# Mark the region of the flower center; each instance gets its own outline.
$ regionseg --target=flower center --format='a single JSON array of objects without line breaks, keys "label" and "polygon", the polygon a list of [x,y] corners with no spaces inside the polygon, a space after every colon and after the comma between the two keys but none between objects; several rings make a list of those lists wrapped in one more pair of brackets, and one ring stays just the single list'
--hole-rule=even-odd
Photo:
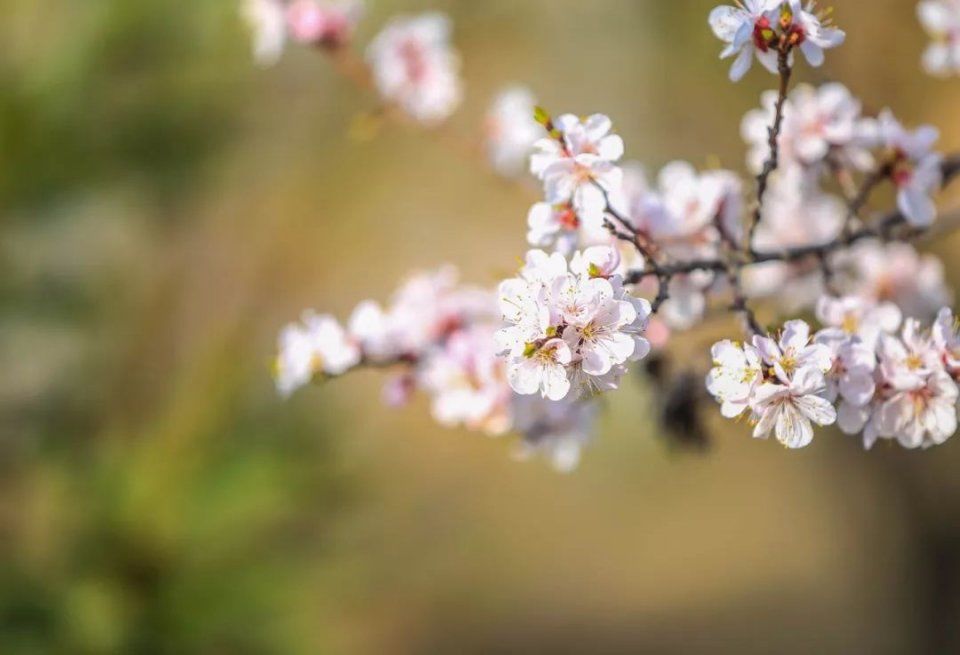
[{"label": "flower center", "polygon": [[762,17],[755,22],[753,36],[754,45],[762,52],[767,52],[775,39],[776,35],[768,18]]},{"label": "flower center", "polygon": [[919,369],[923,367],[923,362],[922,358],[918,355],[914,353],[908,356],[905,361],[907,368],[914,371]]},{"label": "flower center", "polygon": [[859,329],[860,320],[854,314],[848,314],[844,316],[842,323],[842,330],[848,334],[855,334]]},{"label": "flower center", "polygon": [[795,372],[798,363],[796,358],[792,355],[785,355],[779,359],[779,363],[784,372],[789,375]]}]

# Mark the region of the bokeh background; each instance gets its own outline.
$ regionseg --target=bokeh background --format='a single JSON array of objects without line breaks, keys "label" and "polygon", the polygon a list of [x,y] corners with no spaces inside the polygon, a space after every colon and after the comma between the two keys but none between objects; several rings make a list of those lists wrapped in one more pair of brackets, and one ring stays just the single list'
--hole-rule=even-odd
[{"label": "bokeh background", "polygon": [[[392,14],[436,8],[452,13],[467,80],[467,103],[440,136],[389,124],[359,140],[350,135],[376,102],[338,75],[321,55],[294,47],[273,70],[255,68],[235,0],[0,0],[0,652],[5,654],[532,653],[943,653],[960,651],[960,441],[924,453],[882,447],[865,454],[857,441],[826,430],[807,450],[790,454],[708,414],[712,448],[698,455],[672,450],[658,432],[656,398],[641,380],[610,398],[597,440],[576,474],[560,476],[542,462],[514,463],[508,442],[434,426],[423,401],[397,412],[379,406],[379,375],[364,372],[282,402],[274,395],[268,367],[278,328],[308,306],[344,314],[362,297],[384,298],[406,271],[455,261],[469,281],[492,285],[523,251],[526,200],[445,146],[451,135],[474,136],[489,98],[506,82],[528,82],[552,111],[607,112],[627,141],[629,154],[654,169],[675,158],[744,169],[738,123],[773,79],[759,72],[732,86],[705,21],[712,0],[372,0],[358,42],[362,43]],[[809,81],[841,79],[874,110],[889,104],[909,123],[932,122],[942,127],[944,150],[960,149],[960,82],[923,77],[918,62],[926,41],[909,0],[842,0],[835,14],[850,38]],[[956,238],[933,244],[960,285]]]}]

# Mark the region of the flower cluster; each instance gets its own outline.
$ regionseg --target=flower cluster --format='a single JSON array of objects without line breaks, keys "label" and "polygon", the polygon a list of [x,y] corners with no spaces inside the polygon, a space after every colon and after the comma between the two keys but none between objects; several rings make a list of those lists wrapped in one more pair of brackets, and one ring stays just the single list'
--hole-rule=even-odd
[{"label": "flower cluster", "polygon": [[255,58],[260,65],[268,66],[274,64],[281,56],[288,40],[306,45],[334,48],[344,45],[349,41],[363,13],[364,6],[362,0],[244,0],[243,14],[253,33]]},{"label": "flower cluster", "polygon": [[[662,256],[679,261],[704,257],[717,257],[725,244],[735,244],[741,241],[743,234],[742,218],[744,207],[742,181],[735,173],[721,169],[699,172],[688,162],[676,161],[668,164],[658,173],[656,187],[648,183],[642,167],[632,164],[625,167],[625,182],[614,203],[621,209],[620,214],[632,229],[656,245]],[[659,308],[661,317],[673,328],[683,330],[693,327],[703,316],[707,307],[706,293],[716,286],[715,276],[706,271],[696,271],[688,274],[674,276],[669,285],[669,297]],[[645,293],[656,293],[647,283],[638,288]]]},{"label": "flower cluster", "polygon": [[788,64],[792,66],[792,48],[799,48],[810,65],[817,67],[824,62],[824,50],[840,46],[845,41],[845,32],[829,26],[826,16],[818,14],[812,0],[804,7],[801,0],[744,0],[736,6],[719,6],[710,13],[709,22],[716,36],[727,44],[720,58],[736,57],[730,71],[730,79],[737,82],[751,69],[754,56],[766,68],[775,74],[779,71],[781,54],[787,57]]},{"label": "flower cluster", "polygon": [[[418,389],[430,396],[433,416],[440,423],[497,435],[515,431],[523,436],[517,455],[545,454],[562,471],[575,467],[596,418],[596,394],[617,389],[632,362],[646,358],[653,347],[663,351],[646,366],[662,387],[670,331],[693,329],[719,309],[737,313],[748,331],[748,342],[716,342],[706,385],[726,418],[749,417],[755,438],[773,436],[790,449],[810,445],[816,426],[837,425],[870,446],[878,439],[895,439],[908,449],[941,444],[957,430],[960,331],[953,316],[942,263],[906,242],[929,228],[937,217],[934,195],[956,170],[935,148],[940,134],[930,125],[908,130],[886,109],[872,116],[841,83],[790,87],[797,49],[813,67],[846,38],[813,3],[800,0],[742,0],[713,10],[708,23],[726,46],[721,57],[735,57],[730,78],[741,79],[756,58],[781,80],[741,122],[741,135],[748,146],[747,169],[756,178],[755,195],[747,202],[748,185],[733,171],[672,161],[649,179],[641,165],[624,161],[624,143],[605,114],[550,116],[525,87],[510,86],[496,96],[484,120],[483,143],[488,164],[501,176],[515,176],[526,167],[539,181],[543,194],[527,213],[528,254],[517,276],[501,282],[495,292],[463,286],[450,268],[408,279],[385,308],[370,300],[359,304],[344,327],[331,316],[312,313],[281,331],[276,381],[281,394],[362,366],[394,369],[383,393],[386,403],[400,406]],[[366,49],[370,78],[384,101],[428,126],[447,118],[460,103],[459,59],[449,43],[450,23],[443,15],[394,18]],[[248,15],[258,20],[257,49],[269,59],[287,38],[332,48],[350,37],[358,12],[316,0],[247,0]],[[928,68],[938,73],[959,67],[956,0],[928,0],[919,7],[923,22],[939,41],[927,55]],[[753,304],[793,312],[814,310],[822,328],[816,333],[802,320],[790,320],[773,336],[764,331]],[[689,380],[700,380],[703,368],[673,376],[687,380],[680,402],[665,391],[664,403],[689,426],[696,422]],[[896,212],[873,216],[872,193],[884,183],[896,193]],[[332,20],[333,6],[351,19]],[[936,321],[926,330],[920,326],[941,309]]]},{"label": "flower cluster", "polygon": [[385,368],[395,371],[384,385],[383,398],[387,405],[404,406],[418,389],[430,395],[433,418],[443,426],[462,426],[494,436],[514,431],[523,435],[518,456],[543,453],[561,470],[569,470],[578,462],[580,448],[587,443],[595,411],[592,403],[581,401],[553,402],[539,398],[525,399],[515,395],[507,381],[507,367],[497,353],[497,309],[494,293],[459,284],[456,269],[445,267],[433,272],[414,275],[397,290],[388,308],[370,300],[361,302],[353,311],[345,328],[333,316],[306,312],[300,321],[284,327],[279,336],[275,373],[277,391],[286,397],[309,383],[341,375],[360,366]]},{"label": "flower cluster", "polygon": [[924,0],[918,4],[918,16],[923,26],[933,39],[923,56],[923,67],[929,74],[940,76],[948,76],[952,74],[960,74],[960,0]]},{"label": "flower cluster", "polygon": [[[820,245],[834,241],[848,227],[861,219],[851,208],[858,193],[851,190],[846,197],[827,191],[829,185],[854,186],[858,173],[863,179],[862,184],[878,185],[885,180],[896,189],[898,209],[913,227],[927,228],[937,216],[932,196],[941,187],[943,156],[933,150],[939,132],[928,125],[909,131],[886,109],[877,118],[863,115],[860,102],[841,84],[832,83],[816,88],[802,84],[792,91],[783,104],[783,123],[778,140],[779,168],[771,178],[763,209],[763,219],[755,233],[753,247],[768,252],[789,248]],[[830,257],[829,267],[842,273],[835,282],[846,293],[892,300],[893,287],[877,293],[875,277],[896,277],[909,288],[896,299],[909,305],[911,316],[930,316],[949,298],[937,263],[919,257],[911,245],[902,243],[885,245],[872,241],[859,244],[852,252],[839,252]],[[819,267],[804,263],[768,262],[745,271],[744,284],[751,298],[778,295],[785,310],[796,311],[812,306],[824,290]],[[746,113],[741,125],[741,133],[749,148],[747,163],[750,170],[759,175],[770,155],[769,128],[775,118],[778,93],[769,91],[762,96],[761,107]],[[905,266],[872,266],[878,257],[886,257],[888,248],[894,250]],[[919,284],[926,289],[922,294],[909,293]],[[780,293],[787,284],[792,293]],[[921,301],[933,297],[933,303]]]},{"label": "flower cluster", "polygon": [[756,335],[750,345],[722,341],[713,346],[714,367],[707,376],[707,390],[718,400],[724,417],[735,418],[748,411],[756,437],[765,438],[772,431],[787,448],[800,448],[811,444],[814,424],[823,426],[836,423],[845,434],[861,434],[867,449],[879,439],[895,439],[905,448],[929,447],[943,443],[956,432],[960,343],[956,322],[950,309],[943,309],[931,330],[922,331],[917,320],[907,318],[900,333],[901,313],[893,304],[877,304],[850,297],[824,297],[818,305],[818,317],[826,327],[812,336],[808,325],[800,320],[786,323],[778,340]]},{"label": "flower cluster", "polygon": [[497,333],[498,349],[507,357],[509,382],[514,391],[522,395],[538,394],[555,401],[589,392],[616,389],[629,361],[641,359],[649,353],[650,343],[642,336],[651,310],[647,300],[632,297],[625,289],[621,278],[614,273],[620,262],[615,248],[595,247],[575,254],[570,262],[558,252],[551,255],[539,250],[529,251],[519,277],[503,281],[499,289],[499,301],[502,314],[508,325]]}]

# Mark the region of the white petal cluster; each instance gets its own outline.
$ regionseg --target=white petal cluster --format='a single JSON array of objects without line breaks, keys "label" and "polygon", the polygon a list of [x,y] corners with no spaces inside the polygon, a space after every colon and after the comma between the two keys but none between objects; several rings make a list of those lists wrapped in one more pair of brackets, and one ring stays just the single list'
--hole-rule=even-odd
[{"label": "white petal cluster", "polygon": [[707,389],[721,405],[723,416],[733,419],[749,409],[755,436],[762,437],[773,431],[783,444],[791,448],[807,446],[813,438],[813,424],[829,425],[835,422],[844,433],[861,435],[867,449],[879,439],[894,439],[907,449],[940,445],[956,432],[960,343],[956,320],[949,309],[943,309],[932,328],[924,331],[916,319],[906,319],[900,332],[901,315],[891,304],[872,304],[860,298],[823,298],[817,313],[827,326],[811,338],[808,325],[799,321],[788,322],[778,340],[755,336],[752,345],[740,345],[725,341],[713,346],[714,367],[707,378]]},{"label": "white petal cluster", "polygon": [[300,44],[332,47],[344,44],[351,38],[364,12],[364,0],[290,0],[287,10],[287,24],[289,37]]},{"label": "white petal cluster", "polygon": [[727,45],[720,55],[722,59],[737,56],[730,70],[731,81],[738,81],[751,69],[754,57],[768,70],[774,74],[778,73],[778,54],[783,47],[789,46],[792,65],[793,47],[799,48],[810,65],[817,67],[824,62],[824,50],[840,46],[845,40],[844,32],[830,26],[818,15],[813,0],[804,6],[800,0],[743,0],[735,6],[724,5],[714,8],[709,17],[709,23],[715,35]]},{"label": "white petal cluster", "polygon": [[877,132],[880,145],[892,153],[893,161],[892,179],[898,190],[897,199],[898,207],[911,224],[917,227],[929,227],[936,217],[936,207],[931,196],[939,189],[942,182],[942,156],[932,149],[939,139],[939,131],[931,126],[924,126],[912,131],[905,128],[889,110],[883,110],[877,121]]},{"label": "white petal cluster", "polygon": [[[724,238],[737,243],[742,239],[743,191],[740,177],[730,171],[718,170],[699,172],[688,162],[676,161],[668,164],[660,171],[655,188],[648,184],[641,168],[632,165],[625,168],[625,183],[618,202],[633,227],[656,243],[665,256],[680,261],[718,255]],[[714,283],[714,276],[707,272],[700,271],[674,277],[670,284],[670,297],[661,308],[661,315],[670,326],[677,329],[688,329],[701,319],[706,308],[706,293]]]},{"label": "white petal cluster", "polygon": [[960,74],[960,0],[925,0],[920,2],[917,9],[920,22],[933,40],[924,53],[922,62],[925,70],[931,75],[944,76]]},{"label": "white petal cluster", "polygon": [[359,363],[361,358],[361,350],[334,317],[325,314],[320,315],[308,310],[299,322],[288,325],[281,332],[278,339],[278,356],[275,363],[275,376],[277,389],[280,394],[287,396],[313,380],[315,376],[329,375],[333,376],[340,375]]},{"label": "white petal cluster", "polygon": [[[927,227],[934,221],[937,211],[931,196],[941,187],[943,156],[932,150],[939,133],[927,125],[913,131],[905,129],[887,109],[876,118],[863,116],[860,104],[843,85],[833,83],[818,88],[801,84],[787,97],[781,134],[778,141],[780,166],[770,178],[761,220],[752,245],[761,252],[774,252],[787,248],[822,245],[837,239],[850,217],[846,199],[826,189],[840,177],[855,189],[872,175],[896,188],[898,209],[912,226]],[[895,302],[910,316],[928,316],[949,301],[940,265],[927,256],[921,260],[912,247],[901,242],[884,246],[874,242],[862,242],[851,251],[839,252],[829,257],[829,268],[838,272],[837,287],[845,294]],[[774,296],[785,311],[794,312],[812,308],[825,291],[820,267],[814,262],[785,263],[773,261],[744,270],[744,287],[751,298]],[[759,173],[770,155],[768,130],[774,119],[776,91],[763,94],[761,108],[748,112],[741,124],[741,134],[750,148],[747,163],[752,173]],[[897,267],[883,261],[886,256],[897,256]],[[848,201],[857,191],[848,191]]]},{"label": "white petal cluster", "polygon": [[624,154],[624,144],[620,137],[611,133],[612,123],[606,115],[595,114],[583,120],[571,114],[563,114],[553,121],[554,135],[540,139],[535,143],[530,165],[530,171],[543,182],[546,202],[554,206],[571,206],[580,221],[601,223],[607,204],[607,196],[619,189],[622,183],[622,172],[616,164]]},{"label": "white petal cluster", "polygon": [[[394,370],[383,389],[384,402],[391,406],[404,406],[419,389],[430,397],[432,415],[439,424],[450,427],[461,426],[493,436],[515,431],[523,437],[516,453],[525,458],[539,453],[545,456],[561,471],[570,471],[578,463],[580,450],[589,442],[596,412],[595,403],[570,397],[559,403],[537,396],[517,396],[508,382],[507,362],[499,356],[497,334],[500,325],[495,294],[459,284],[455,269],[446,266],[434,272],[415,274],[399,288],[386,308],[371,300],[360,302],[344,328],[334,317],[307,312],[299,322],[287,326],[280,332],[275,370],[276,387],[284,397],[315,380],[341,375],[362,365]],[[608,260],[609,254],[586,252],[570,265],[578,270],[604,273],[617,264]]]},{"label": "white petal cluster", "polygon": [[439,13],[428,13],[413,17],[397,17],[391,20],[368,46],[367,54],[376,86],[384,100],[399,107],[413,118],[426,124],[435,124],[445,119],[455,111],[462,99],[462,86],[460,78],[460,58],[450,45],[451,23],[447,16]]},{"label": "white petal cluster", "polygon": [[789,321],[777,340],[755,335],[752,344],[742,345],[723,340],[713,346],[714,367],[707,376],[707,390],[720,402],[725,418],[736,418],[748,410],[754,428],[753,437],[766,439],[772,431],[778,440],[787,448],[801,448],[809,444],[813,437],[813,424],[828,425],[836,422],[836,412],[826,397],[828,390],[826,375],[832,365],[831,350],[824,345],[812,341],[809,326],[802,321]]},{"label": "white petal cluster", "polygon": [[251,32],[253,41],[253,53],[255,61],[262,66],[271,66],[279,60],[283,53],[287,38],[286,15],[286,8],[284,0],[244,0],[241,6],[241,13]]},{"label": "white petal cluster", "polygon": [[528,251],[525,265],[519,277],[504,281],[499,288],[500,309],[507,325],[497,333],[498,348],[507,361],[509,383],[521,395],[539,395],[554,401],[580,396],[584,392],[604,391],[617,388],[629,362],[643,358],[649,353],[650,345],[643,335],[650,312],[650,304],[627,293],[619,276],[612,273],[619,264],[617,252],[610,247],[596,247],[576,254],[570,264],[559,252],[551,255],[539,250]]},{"label": "white petal cluster", "polygon": [[273,65],[282,55],[288,40],[307,45],[333,47],[343,45],[351,38],[363,14],[364,8],[363,0],[243,0],[241,7],[242,15],[252,32],[254,57],[258,64],[265,66]]},{"label": "white petal cluster", "polygon": [[[798,166],[820,170],[828,162],[850,166],[858,170],[870,170],[875,163],[870,151],[876,144],[876,130],[872,120],[863,117],[861,103],[841,83],[828,83],[817,88],[806,84],[799,85],[791,91],[784,106],[784,119],[778,142],[781,166],[788,167]],[[761,107],[746,113],[741,125],[741,135],[750,148],[747,165],[754,174],[759,173],[770,154],[768,129],[773,123],[778,95],[777,91],[767,91],[761,97]]]},{"label": "white petal cluster", "polygon": [[513,86],[503,90],[497,96],[487,114],[485,125],[486,148],[491,164],[498,173],[510,178],[524,172],[535,142],[543,136],[544,131],[534,118],[536,100],[531,90],[521,86]]}]

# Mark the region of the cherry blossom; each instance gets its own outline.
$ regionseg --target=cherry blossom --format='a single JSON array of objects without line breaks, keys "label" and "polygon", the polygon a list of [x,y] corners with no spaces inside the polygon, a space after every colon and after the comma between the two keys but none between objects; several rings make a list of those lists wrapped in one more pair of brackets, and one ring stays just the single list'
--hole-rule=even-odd
[{"label": "cherry blossom", "polygon": [[758,335],[754,336],[753,343],[765,364],[771,367],[781,382],[788,383],[796,372],[803,369],[812,369],[823,374],[830,370],[833,360],[829,349],[822,344],[812,343],[809,325],[800,319],[786,322],[778,340]]},{"label": "cherry blossom", "polygon": [[279,60],[285,47],[287,36],[286,9],[284,0],[245,0],[241,6],[242,14],[252,33],[253,39],[253,50],[255,61],[262,66],[271,66]]},{"label": "cherry blossom", "polygon": [[609,118],[600,114],[593,115],[582,121],[574,115],[563,114],[552,123],[559,136],[540,139],[535,144],[535,151],[531,158],[531,171],[543,181],[546,201],[554,205],[571,204],[582,220],[596,220],[602,216],[607,206],[607,194],[619,190],[622,183],[622,171],[615,164],[623,155],[624,146],[619,136],[610,133],[612,124]]},{"label": "cherry blossom", "polygon": [[346,332],[332,316],[305,312],[300,323],[290,324],[281,331],[278,341],[279,354],[275,366],[276,383],[279,393],[286,396],[308,383],[318,374],[340,375],[359,363],[361,356],[360,350],[348,337]]},{"label": "cherry blossom", "polygon": [[772,44],[776,36],[774,27],[779,19],[780,0],[744,0],[736,6],[718,6],[709,15],[709,23],[716,37],[728,44],[720,55],[722,59],[738,55],[730,70],[730,80],[737,82],[751,69],[754,55],[770,72],[777,73],[777,53]]},{"label": "cherry blossom", "polygon": [[530,394],[539,392],[553,400],[564,398],[567,394],[616,388],[626,363],[645,357],[649,353],[650,344],[643,336],[651,310],[649,303],[628,294],[619,276],[614,273],[619,263],[618,254],[611,248],[596,247],[574,255],[569,267],[566,259],[558,253],[550,255],[542,251],[529,251],[520,277],[501,282],[499,295],[501,310],[507,325],[496,334],[500,350],[507,358],[511,385],[518,394]]},{"label": "cherry blossom", "polygon": [[847,296],[842,297],[822,296],[816,305],[816,316],[820,323],[828,327],[817,334],[829,334],[833,338],[841,339],[856,336],[872,351],[882,333],[893,334],[899,329],[902,321],[902,313],[895,304],[888,302],[877,302],[863,297]]},{"label": "cherry blossom", "polygon": [[944,307],[939,313],[932,329],[932,342],[939,351],[947,371],[956,378],[960,373],[960,331],[957,319],[951,309]]},{"label": "cherry blossom", "polygon": [[813,438],[813,423],[822,426],[833,424],[836,420],[836,409],[821,395],[827,387],[823,373],[815,368],[805,367],[797,370],[792,379],[786,381],[782,378],[777,382],[765,382],[758,387],[751,400],[751,407],[755,424],[753,436],[757,438],[767,438],[772,430],[780,443],[791,449],[803,448],[810,444]]},{"label": "cherry blossom", "polygon": [[930,126],[923,126],[914,131],[906,130],[889,110],[883,110],[877,120],[877,132],[881,143],[892,152],[893,160],[892,178],[898,190],[897,201],[898,207],[913,226],[928,227],[936,217],[936,207],[930,195],[940,188],[942,180],[941,165],[943,156],[933,151],[933,146],[940,139],[938,130]]},{"label": "cherry blossom", "polygon": [[490,161],[495,170],[504,176],[515,176],[523,171],[532,152],[534,143],[543,136],[543,128],[534,120],[535,98],[530,89],[520,86],[512,86],[502,91],[495,99],[487,115],[485,126],[486,147]]},{"label": "cherry blossom", "polygon": [[289,35],[295,41],[309,45],[321,45],[329,47],[339,46],[349,41],[363,13],[364,6],[362,0],[334,0],[322,2],[318,0],[292,0],[287,9],[286,15]]},{"label": "cherry blossom", "polygon": [[942,444],[957,431],[957,401],[960,393],[955,382],[944,370],[934,370],[917,385],[897,392],[880,407],[880,424],[881,436],[895,437],[904,448],[928,447]]},{"label": "cherry blossom", "polygon": [[[606,114],[549,116],[524,86],[508,86],[495,99],[485,119],[485,157],[504,176],[518,175],[529,155],[529,170],[542,184],[543,194],[525,215],[529,249],[518,272],[492,289],[462,284],[454,267],[416,273],[403,281],[387,302],[361,301],[343,327],[332,315],[311,313],[280,331],[275,374],[278,392],[286,396],[307,384],[363,367],[388,370],[382,400],[393,407],[408,403],[418,392],[427,395],[435,422],[492,435],[519,434],[518,456],[543,455],[564,472],[575,467],[592,433],[598,406],[595,396],[618,389],[633,363],[659,351],[641,367],[658,384],[649,386],[669,410],[696,416],[690,392],[676,410],[676,379],[702,380],[726,419],[749,418],[755,438],[774,436],[791,450],[811,444],[815,426],[837,425],[840,432],[860,436],[866,449],[882,438],[912,449],[942,444],[956,432],[960,373],[960,333],[939,259],[919,253],[908,241],[932,225],[937,213],[933,196],[954,173],[954,163],[934,150],[940,134],[929,125],[908,131],[888,109],[871,118],[850,91],[839,83],[790,88],[798,49],[810,66],[822,65],[825,50],[839,46],[846,38],[814,4],[801,0],[743,0],[711,11],[709,25],[726,46],[720,57],[734,57],[730,78],[740,80],[756,58],[781,81],[741,123],[751,181],[727,169],[700,170],[685,161],[671,161],[649,180],[642,165],[622,162],[625,146]],[[460,60],[450,45],[451,24],[441,13],[393,18],[366,48],[370,78],[385,104],[430,127],[448,117],[461,102]],[[351,39],[359,16],[360,0],[243,0],[260,62],[274,62],[287,40],[330,49]],[[924,0],[918,12],[936,41],[924,59],[929,71],[944,74],[960,67],[957,0]],[[720,340],[711,348],[712,366],[669,347],[673,331],[702,327],[722,311],[738,314],[747,342]],[[880,213],[874,190],[887,182],[897,190],[896,211]],[[819,332],[802,320],[789,320],[770,332],[764,322],[778,310],[791,316],[815,314]]]},{"label": "cherry blossom", "polygon": [[737,344],[727,339],[714,345],[711,350],[714,365],[707,377],[706,384],[708,390],[722,406],[721,411],[725,418],[735,418],[744,412],[749,406],[750,401],[758,385],[763,379],[760,355],[754,347],[748,344]]},{"label": "cherry blossom", "polygon": [[[829,83],[818,88],[808,85],[799,85],[789,95],[784,107],[784,120],[779,140],[780,156],[784,167],[796,164],[809,167],[823,164],[829,157],[833,162],[848,165],[860,170],[867,170],[873,167],[874,159],[869,152],[876,138],[873,122],[862,118],[861,103],[840,83]],[[778,94],[773,90],[761,95],[761,108],[747,112],[741,124],[741,134],[750,147],[748,163],[752,172],[759,173],[769,156],[768,129],[773,120]]]},{"label": "cherry blossom", "polygon": [[448,117],[461,104],[462,92],[459,76],[460,62],[458,55],[452,50],[449,42],[451,27],[449,19],[441,13],[429,13],[414,17],[396,17],[376,36],[367,49],[367,56],[373,71],[374,80],[380,93],[386,101],[396,104],[414,118],[428,124],[434,124]]},{"label": "cherry blossom", "polygon": [[917,7],[918,15],[921,23],[933,40],[923,55],[923,67],[929,74],[940,76],[948,76],[952,74],[960,74],[960,0],[923,0]]},{"label": "cherry blossom", "polygon": [[874,302],[891,302],[901,309],[904,316],[928,319],[952,299],[952,293],[946,285],[943,263],[931,255],[920,255],[912,245],[904,243],[882,244],[872,239],[858,244],[852,249],[836,258],[835,267],[843,273],[840,283],[847,295],[857,295]]},{"label": "cherry blossom", "polygon": [[805,8],[802,0],[788,0],[782,13],[781,26],[789,38],[790,42],[798,46],[809,64],[815,67],[821,66],[824,61],[824,50],[834,48],[843,44],[846,36],[843,31],[829,25],[827,21],[817,14],[815,0],[809,0]]}]

